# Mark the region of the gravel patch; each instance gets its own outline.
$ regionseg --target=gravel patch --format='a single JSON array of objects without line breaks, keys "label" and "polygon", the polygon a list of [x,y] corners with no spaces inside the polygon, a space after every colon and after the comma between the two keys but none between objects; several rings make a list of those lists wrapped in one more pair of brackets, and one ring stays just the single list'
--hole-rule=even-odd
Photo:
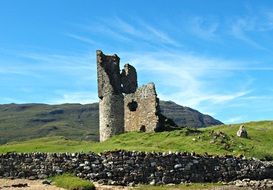
[{"label": "gravel patch", "polygon": [[0,190],[64,190],[63,188],[59,188],[53,185],[50,185],[42,184],[43,180],[35,180],[17,179],[12,180],[10,179],[0,179]]}]

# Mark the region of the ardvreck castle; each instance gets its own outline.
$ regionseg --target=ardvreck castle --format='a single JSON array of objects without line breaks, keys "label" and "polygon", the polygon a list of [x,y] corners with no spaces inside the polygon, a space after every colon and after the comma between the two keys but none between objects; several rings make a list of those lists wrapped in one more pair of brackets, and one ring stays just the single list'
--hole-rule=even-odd
[{"label": "ardvreck castle", "polygon": [[104,141],[113,136],[124,132],[125,131],[146,131],[150,132],[159,130],[163,128],[166,122],[170,121],[160,113],[159,103],[154,84],[150,83],[141,87],[138,87],[136,70],[131,64],[126,64],[120,73],[120,58],[116,55],[105,55],[101,50],[97,50],[97,64],[98,86],[98,96],[100,99],[99,103],[100,141]]}]

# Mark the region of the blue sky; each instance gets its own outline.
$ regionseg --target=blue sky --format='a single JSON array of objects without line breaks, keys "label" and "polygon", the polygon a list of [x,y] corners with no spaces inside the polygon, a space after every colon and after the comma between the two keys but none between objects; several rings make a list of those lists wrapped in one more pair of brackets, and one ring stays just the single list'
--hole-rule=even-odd
[{"label": "blue sky", "polygon": [[273,119],[273,53],[273,1],[249,1],[189,0],[108,0],[39,0],[0,0],[0,103],[27,103],[34,102],[54,104],[65,103],[90,103],[98,101],[97,94],[95,50],[100,49],[107,54],[117,53],[121,59],[121,67],[128,62],[135,66],[138,72],[138,80],[140,85],[151,81],[155,82],[160,99],[174,101],[181,105],[188,106],[213,116],[227,123],[236,123],[245,121]]}]

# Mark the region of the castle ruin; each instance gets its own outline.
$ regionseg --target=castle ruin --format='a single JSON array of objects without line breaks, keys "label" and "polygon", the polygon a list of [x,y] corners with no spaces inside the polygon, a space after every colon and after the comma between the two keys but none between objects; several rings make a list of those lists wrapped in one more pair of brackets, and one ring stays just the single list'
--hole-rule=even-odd
[{"label": "castle ruin", "polygon": [[113,136],[128,131],[135,131],[150,132],[155,131],[161,127],[161,123],[162,117],[160,117],[159,100],[157,96],[154,83],[150,83],[141,87],[138,87],[136,70],[131,64],[125,64],[124,68],[120,72],[120,59],[116,54],[112,55],[104,55],[101,50],[97,50],[97,65],[98,87],[98,97],[100,98],[99,105],[99,117],[100,137],[100,141],[104,141]]}]

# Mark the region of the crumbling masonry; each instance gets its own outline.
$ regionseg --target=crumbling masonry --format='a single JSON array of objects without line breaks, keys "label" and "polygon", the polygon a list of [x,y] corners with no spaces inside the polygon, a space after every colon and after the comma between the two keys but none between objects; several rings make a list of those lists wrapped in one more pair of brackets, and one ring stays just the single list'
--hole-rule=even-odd
[{"label": "crumbling masonry", "polygon": [[165,120],[164,116],[161,117],[160,113],[159,104],[154,84],[150,83],[139,88],[137,82],[137,73],[135,68],[127,63],[120,73],[120,58],[116,55],[104,55],[102,51],[97,50],[97,59],[98,91],[98,95],[100,99],[99,104],[100,139],[100,141],[104,141],[113,136],[124,132],[125,131],[147,131],[149,132],[159,130],[162,124],[161,119]]}]

